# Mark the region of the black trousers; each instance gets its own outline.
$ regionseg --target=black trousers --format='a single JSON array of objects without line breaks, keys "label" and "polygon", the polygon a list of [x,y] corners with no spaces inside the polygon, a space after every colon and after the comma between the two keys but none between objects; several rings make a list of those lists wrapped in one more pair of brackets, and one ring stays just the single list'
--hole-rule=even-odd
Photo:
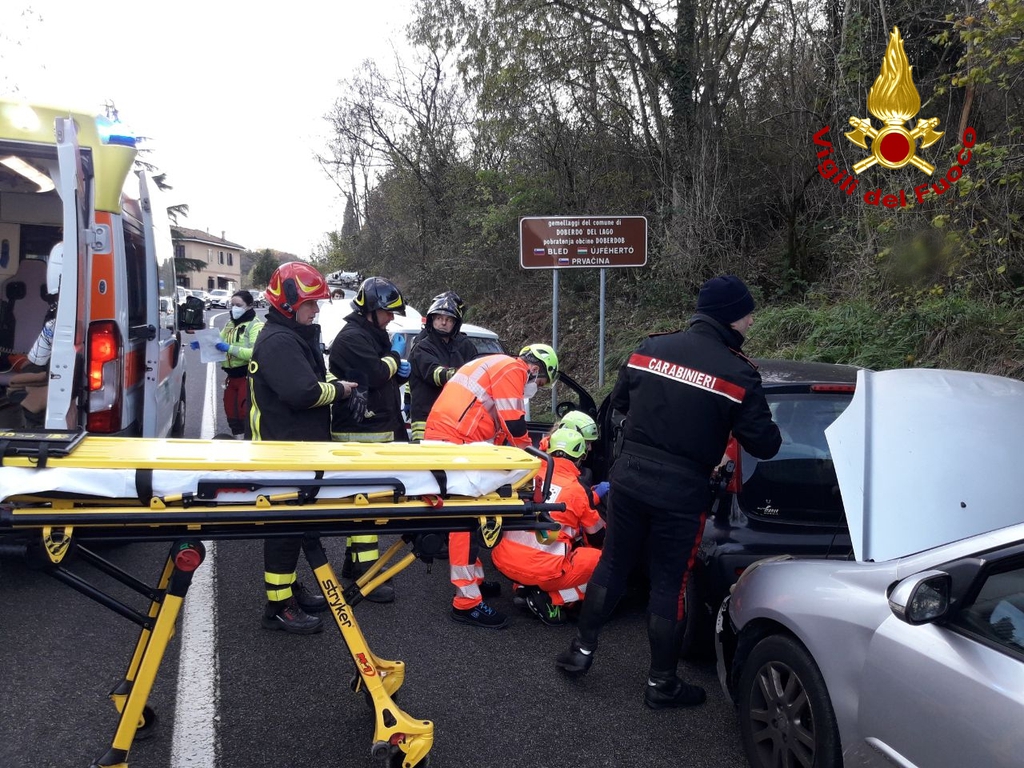
[{"label": "black trousers", "polygon": [[685,580],[692,566],[702,535],[710,498],[707,479],[695,476],[693,487],[680,494],[671,507],[657,506],[627,494],[616,488],[614,477],[610,492],[607,534],[600,560],[590,581],[607,589],[607,604],[613,606],[624,593],[629,575],[644,555],[648,554],[651,588],[648,612],[676,623],[685,617]]}]

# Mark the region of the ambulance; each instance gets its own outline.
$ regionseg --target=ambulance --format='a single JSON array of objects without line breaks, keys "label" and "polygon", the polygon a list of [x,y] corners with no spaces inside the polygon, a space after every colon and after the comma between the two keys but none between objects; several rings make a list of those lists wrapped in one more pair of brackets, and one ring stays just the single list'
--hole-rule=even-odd
[{"label": "ambulance", "polygon": [[[155,181],[144,171],[135,171],[136,139],[115,120],[86,113],[0,100],[0,395],[40,333],[47,319],[54,318],[45,413],[45,429],[80,429],[104,435],[154,437],[183,436],[186,410],[185,367],[181,332],[204,327],[202,301],[178,293],[169,218]],[[0,427],[17,427],[18,407],[0,407]]]}]

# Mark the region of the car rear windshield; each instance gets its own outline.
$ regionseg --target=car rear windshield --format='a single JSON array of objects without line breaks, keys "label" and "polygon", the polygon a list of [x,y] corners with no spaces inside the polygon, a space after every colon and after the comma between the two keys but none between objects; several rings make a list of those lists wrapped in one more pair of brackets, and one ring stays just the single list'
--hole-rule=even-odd
[{"label": "car rear windshield", "polygon": [[504,351],[499,340],[494,338],[469,336],[470,339],[476,348],[478,355],[502,354]]},{"label": "car rear windshield", "polygon": [[745,513],[752,516],[784,523],[836,525],[843,522],[843,508],[834,466],[824,431],[849,405],[853,393],[808,393],[766,395],[772,415],[783,436],[783,443],[777,455],[771,460],[761,461],[743,451],[741,459],[743,482],[739,503]]}]

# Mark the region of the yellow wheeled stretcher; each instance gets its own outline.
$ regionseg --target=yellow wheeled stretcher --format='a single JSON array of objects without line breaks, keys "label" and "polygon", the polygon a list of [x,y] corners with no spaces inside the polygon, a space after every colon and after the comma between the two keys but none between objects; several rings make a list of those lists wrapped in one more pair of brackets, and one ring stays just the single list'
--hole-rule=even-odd
[{"label": "yellow wheeled stretcher", "polygon": [[[565,506],[546,502],[552,465],[540,451],[484,445],[264,442],[235,442],[227,452],[222,441],[90,437],[78,432],[0,432],[0,537],[5,552],[17,551],[47,573],[142,627],[125,677],[110,694],[121,717],[110,747],[90,768],[126,768],[133,740],[151,733],[156,714],[146,703],[195,571],[205,559],[204,540],[302,536],[305,553],[357,669],[352,688],[366,694],[373,704],[376,722],[371,754],[390,768],[424,765],[433,741],[433,722],[410,717],[392,700],[405,678],[404,662],[381,659],[371,652],[352,610],[370,592],[419,558],[430,561],[450,531],[479,532],[487,545],[494,545],[501,530],[556,529],[548,514]],[[320,537],[384,532],[401,537],[359,581],[344,587],[328,561]],[[97,541],[170,541],[170,551],[158,584],[152,588],[93,553],[88,544]],[[88,563],[147,598],[151,602],[145,615],[101,591],[66,567],[76,559]],[[540,469],[546,468],[543,483],[532,482]]]}]

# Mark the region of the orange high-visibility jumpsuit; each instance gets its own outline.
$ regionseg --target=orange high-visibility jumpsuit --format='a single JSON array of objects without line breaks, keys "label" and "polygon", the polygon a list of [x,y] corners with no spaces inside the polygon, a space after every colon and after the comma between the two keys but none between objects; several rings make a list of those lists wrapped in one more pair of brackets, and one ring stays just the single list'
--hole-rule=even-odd
[{"label": "orange high-visibility jumpsuit", "polygon": [[572,460],[555,456],[552,483],[548,501],[566,503],[565,512],[551,512],[551,517],[562,526],[556,541],[549,543],[540,543],[534,531],[506,531],[492,553],[493,564],[508,578],[520,584],[537,587],[549,593],[552,604],[563,605],[583,599],[587,584],[600,558],[600,550],[587,546],[573,547],[573,540],[582,532],[587,535],[595,534],[604,527],[604,522],[590,503],[591,492],[580,483],[580,471]]},{"label": "orange high-visibility jumpsuit", "polygon": [[[525,361],[505,355],[489,355],[464,364],[442,390],[427,418],[424,439],[460,444],[487,442],[525,447],[532,444],[526,428],[524,390],[529,377],[529,368]],[[452,533],[449,537],[450,578],[455,588],[454,607],[461,610],[470,610],[483,602],[479,587],[484,579],[482,564],[478,557],[473,564],[469,563],[471,537],[470,533]]]}]

